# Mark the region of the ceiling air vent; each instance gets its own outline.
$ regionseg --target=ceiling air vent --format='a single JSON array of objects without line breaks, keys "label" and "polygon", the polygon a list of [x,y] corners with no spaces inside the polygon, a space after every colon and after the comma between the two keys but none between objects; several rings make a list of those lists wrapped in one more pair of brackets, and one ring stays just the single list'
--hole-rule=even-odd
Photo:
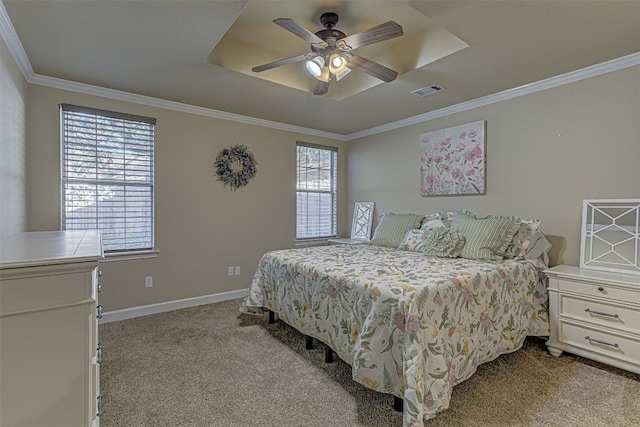
[{"label": "ceiling air vent", "polygon": [[418,89],[411,92],[411,93],[416,95],[422,97],[445,90],[447,89],[437,84],[436,84]]}]

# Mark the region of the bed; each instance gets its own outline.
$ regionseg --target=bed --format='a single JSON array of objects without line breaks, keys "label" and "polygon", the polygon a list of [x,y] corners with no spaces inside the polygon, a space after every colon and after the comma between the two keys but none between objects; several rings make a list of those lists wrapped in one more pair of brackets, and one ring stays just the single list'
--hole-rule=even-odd
[{"label": "bed", "polygon": [[306,335],[322,341],[351,366],[353,379],[371,389],[403,399],[403,425],[422,426],[425,420],[448,408],[453,387],[473,375],[479,365],[520,348],[526,336],[545,336],[549,334],[547,299],[544,261],[536,259],[518,259],[486,260],[455,257],[430,256],[421,251],[401,250],[396,247],[370,244],[352,245],[339,244],[268,252],[261,259],[248,294],[241,309],[244,313],[261,314],[266,310],[276,313],[280,319]]}]

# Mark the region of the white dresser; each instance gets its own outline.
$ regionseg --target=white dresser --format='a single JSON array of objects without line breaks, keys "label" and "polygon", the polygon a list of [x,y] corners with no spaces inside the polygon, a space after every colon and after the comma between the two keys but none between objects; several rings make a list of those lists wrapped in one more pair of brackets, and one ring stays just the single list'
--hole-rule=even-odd
[{"label": "white dresser", "polygon": [[98,304],[99,282],[99,262],[103,256],[100,234],[93,230],[22,233],[0,241],[0,427],[48,426],[53,427],[76,427],[98,426],[102,406],[100,393],[99,369],[102,353],[98,340],[98,319],[102,314],[102,307]]},{"label": "white dresser", "polygon": [[549,281],[550,338],[546,343],[551,354],[557,356],[565,351],[595,360],[636,373],[640,373],[640,275],[613,273],[562,265],[546,270]]}]

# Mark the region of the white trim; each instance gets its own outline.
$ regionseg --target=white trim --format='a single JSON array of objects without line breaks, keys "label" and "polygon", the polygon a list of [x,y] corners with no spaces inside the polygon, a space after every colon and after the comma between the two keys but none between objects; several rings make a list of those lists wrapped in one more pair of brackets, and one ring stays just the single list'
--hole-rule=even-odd
[{"label": "white trim", "polygon": [[144,251],[118,252],[105,253],[104,258],[101,262],[103,263],[107,262],[120,261],[132,260],[153,258],[157,258],[159,254],[159,250],[146,250]]},{"label": "white trim", "polygon": [[295,240],[294,245],[297,246],[313,246],[327,244],[330,240],[331,239],[335,238],[335,236],[331,237],[312,238],[306,239],[299,239]]},{"label": "white trim", "polygon": [[581,69],[556,76],[532,83],[447,107],[382,125],[346,135],[346,141],[352,140],[420,123],[473,109],[537,92],[615,71],[633,66],[640,65],[640,51],[632,54]]},{"label": "white trim", "polygon": [[29,83],[112,99],[170,110],[236,122],[287,131],[336,140],[345,141],[345,135],[308,128],[226,112],[147,96],[81,83],[35,74],[31,79],[27,79]]},{"label": "white trim", "polygon": [[231,291],[178,300],[171,301],[148,305],[106,312],[100,320],[101,324],[154,314],[192,307],[246,297],[248,294],[248,289],[240,289],[242,290]]},{"label": "white trim", "polygon": [[0,0],[0,34],[25,78],[29,83],[134,103],[237,122],[342,141],[348,141],[420,123],[510,99],[582,80],[633,66],[640,65],[640,52],[635,53],[581,69],[486,96],[415,116],[345,135],[308,128],[195,106],[81,83],[35,74],[33,69],[4,7]]},{"label": "white trim", "polygon": [[35,73],[19,39],[2,1],[0,0],[0,35],[4,41],[9,51],[16,62],[18,67],[26,80],[29,81]]}]

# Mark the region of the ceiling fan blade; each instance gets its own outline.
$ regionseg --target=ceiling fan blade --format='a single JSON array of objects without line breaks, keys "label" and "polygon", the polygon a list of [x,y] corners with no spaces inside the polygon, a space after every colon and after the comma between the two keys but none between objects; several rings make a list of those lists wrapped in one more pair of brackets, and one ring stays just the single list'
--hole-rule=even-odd
[{"label": "ceiling fan blade", "polygon": [[314,34],[292,19],[288,18],[279,18],[272,21],[276,24],[296,35],[301,38],[312,44],[320,44],[325,47],[328,45],[323,40]]},{"label": "ceiling fan blade", "polygon": [[370,75],[386,82],[392,81],[397,77],[398,73],[380,64],[359,56],[351,54],[349,54],[348,61],[348,67],[357,69]]},{"label": "ceiling fan blade", "polygon": [[401,26],[392,20],[355,34],[346,37],[338,41],[336,45],[343,50],[351,50],[368,45],[379,42],[398,37],[404,34]]},{"label": "ceiling fan blade", "polygon": [[252,69],[253,72],[260,72],[278,67],[292,63],[299,62],[304,60],[313,55],[310,54],[302,54],[292,57],[283,59],[269,63],[254,67]]},{"label": "ceiling fan blade", "polygon": [[322,95],[328,92],[329,86],[329,82],[319,81],[321,80],[314,79],[313,92],[314,95]]}]

